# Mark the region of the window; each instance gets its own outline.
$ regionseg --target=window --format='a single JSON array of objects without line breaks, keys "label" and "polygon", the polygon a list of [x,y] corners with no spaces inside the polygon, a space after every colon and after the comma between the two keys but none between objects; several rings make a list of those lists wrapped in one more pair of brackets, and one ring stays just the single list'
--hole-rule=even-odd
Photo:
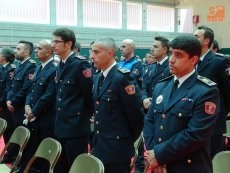
[{"label": "window", "polygon": [[147,30],[152,31],[159,31],[170,32],[174,32],[174,20],[175,22],[174,16],[175,16],[174,12],[174,8],[164,7],[149,5],[147,5]]},{"label": "window", "polygon": [[122,15],[121,17],[122,11],[122,3],[121,1],[109,0],[84,0],[83,3],[83,26],[86,27],[91,27],[110,28],[121,29],[122,27]]},{"label": "window", "polygon": [[40,0],[35,2],[32,0],[1,0],[0,11],[0,21],[15,22],[28,23],[45,24],[49,24],[50,22],[50,5],[49,0]]},{"label": "window", "polygon": [[71,26],[77,25],[77,5],[75,0],[56,0],[56,24],[59,25],[73,25]]},{"label": "window", "polygon": [[134,3],[132,3],[128,2],[127,5],[127,29],[137,30],[141,30],[142,28],[142,4]]}]

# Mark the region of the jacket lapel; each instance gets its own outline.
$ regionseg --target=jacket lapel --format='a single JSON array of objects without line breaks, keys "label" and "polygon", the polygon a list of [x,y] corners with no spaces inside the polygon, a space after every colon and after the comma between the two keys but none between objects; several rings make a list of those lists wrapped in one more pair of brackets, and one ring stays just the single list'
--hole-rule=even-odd
[{"label": "jacket lapel", "polygon": [[209,67],[209,63],[210,64],[213,57],[212,58],[212,53],[210,52],[208,52],[205,56],[203,60],[200,65],[199,65],[197,69],[198,73],[200,72],[207,67]]}]

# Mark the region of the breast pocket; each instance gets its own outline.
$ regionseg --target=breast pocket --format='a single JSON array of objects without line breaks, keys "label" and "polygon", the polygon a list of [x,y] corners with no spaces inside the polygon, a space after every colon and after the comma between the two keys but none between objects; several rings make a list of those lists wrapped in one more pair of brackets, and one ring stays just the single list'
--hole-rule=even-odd
[{"label": "breast pocket", "polygon": [[117,110],[118,108],[119,110],[119,98],[118,96],[111,93],[112,94],[106,94],[102,95],[101,99],[105,104],[106,108],[103,110],[107,110],[108,112],[112,112]]},{"label": "breast pocket", "polygon": [[77,90],[76,85],[76,84],[75,80],[70,79],[65,81],[64,82],[65,92],[68,94],[72,95],[75,91],[76,93],[76,88]]}]

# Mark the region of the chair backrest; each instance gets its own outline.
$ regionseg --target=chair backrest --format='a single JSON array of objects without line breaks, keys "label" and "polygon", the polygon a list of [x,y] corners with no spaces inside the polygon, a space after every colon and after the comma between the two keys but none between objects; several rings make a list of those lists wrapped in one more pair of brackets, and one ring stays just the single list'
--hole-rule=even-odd
[{"label": "chair backrest", "polygon": [[29,171],[29,170],[32,164],[36,158],[42,158],[48,161],[50,164],[49,172],[52,173],[55,166],[61,154],[62,148],[60,143],[56,140],[48,137],[49,138],[45,138],[39,145],[34,155],[30,160],[27,165],[25,171],[24,169],[24,173],[30,172]]},{"label": "chair backrest", "polygon": [[5,119],[1,118],[0,119],[0,138],[2,136],[7,126],[7,121]]},{"label": "chair backrest", "polygon": [[16,159],[12,165],[11,167],[11,171],[12,173],[17,166],[21,159],[22,153],[30,137],[30,132],[26,127],[20,126],[15,129],[8,142],[5,146],[0,156],[0,162],[3,159],[6,152],[8,148],[11,144],[16,144],[20,147],[19,148],[18,154]]},{"label": "chair backrest", "polygon": [[230,171],[230,151],[223,151],[218,153],[214,156],[214,157],[212,161],[213,165],[213,173],[229,173]]},{"label": "chair backrest", "polygon": [[134,166],[138,155],[138,149],[143,141],[143,137],[141,132],[141,135],[139,137],[134,143],[135,154],[133,158],[132,159],[130,166],[130,167],[132,170]]},{"label": "chair backrest", "polygon": [[94,156],[87,153],[83,153],[76,157],[70,169],[69,173],[104,173],[104,168],[103,164],[99,159]]}]

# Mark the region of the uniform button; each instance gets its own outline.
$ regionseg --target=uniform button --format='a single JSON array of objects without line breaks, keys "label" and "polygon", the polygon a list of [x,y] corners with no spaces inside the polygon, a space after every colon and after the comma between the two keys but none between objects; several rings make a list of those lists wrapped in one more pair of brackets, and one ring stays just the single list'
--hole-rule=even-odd
[{"label": "uniform button", "polygon": [[192,160],[191,162],[191,159],[188,159],[187,162],[189,164],[191,164]]},{"label": "uniform button", "polygon": [[98,111],[95,111],[96,114],[98,114]]},{"label": "uniform button", "polygon": [[78,112],[77,115],[80,115],[80,112]]},{"label": "uniform button", "polygon": [[61,92],[63,90],[60,89],[59,91]]},{"label": "uniform button", "polygon": [[163,130],[163,126],[161,124],[160,129],[161,130]]},{"label": "uniform button", "polygon": [[42,83],[39,84],[42,85]]},{"label": "uniform button", "polygon": [[31,97],[31,100],[33,100],[33,97]]},{"label": "uniform button", "polygon": [[179,113],[178,116],[181,117],[182,115],[182,113]]},{"label": "uniform button", "polygon": [[61,83],[62,81],[63,80],[58,81]]},{"label": "uniform button", "polygon": [[120,137],[118,136],[115,138],[120,139]]},{"label": "uniform button", "polygon": [[164,114],[162,114],[162,118],[165,119],[166,117],[166,115]]},{"label": "uniform button", "polygon": [[96,101],[96,105],[99,105],[99,101]]},{"label": "uniform button", "polygon": [[158,142],[161,142],[162,140],[162,138],[158,138]]},{"label": "uniform button", "polygon": [[97,121],[94,123],[99,124],[99,122]]},{"label": "uniform button", "polygon": [[156,113],[156,110],[154,110],[154,113]]},{"label": "uniform button", "polygon": [[34,90],[31,91],[34,92]]},{"label": "uniform button", "polygon": [[57,99],[60,101],[61,101],[61,98]]},{"label": "uniform button", "polygon": [[107,101],[110,101],[110,98],[108,98]]},{"label": "uniform button", "polygon": [[58,111],[62,110],[60,109],[62,108],[58,108]]},{"label": "uniform button", "polygon": [[96,131],[96,134],[99,134],[99,131]]},{"label": "uniform button", "polygon": [[70,81],[67,81],[67,83],[70,83]]}]

